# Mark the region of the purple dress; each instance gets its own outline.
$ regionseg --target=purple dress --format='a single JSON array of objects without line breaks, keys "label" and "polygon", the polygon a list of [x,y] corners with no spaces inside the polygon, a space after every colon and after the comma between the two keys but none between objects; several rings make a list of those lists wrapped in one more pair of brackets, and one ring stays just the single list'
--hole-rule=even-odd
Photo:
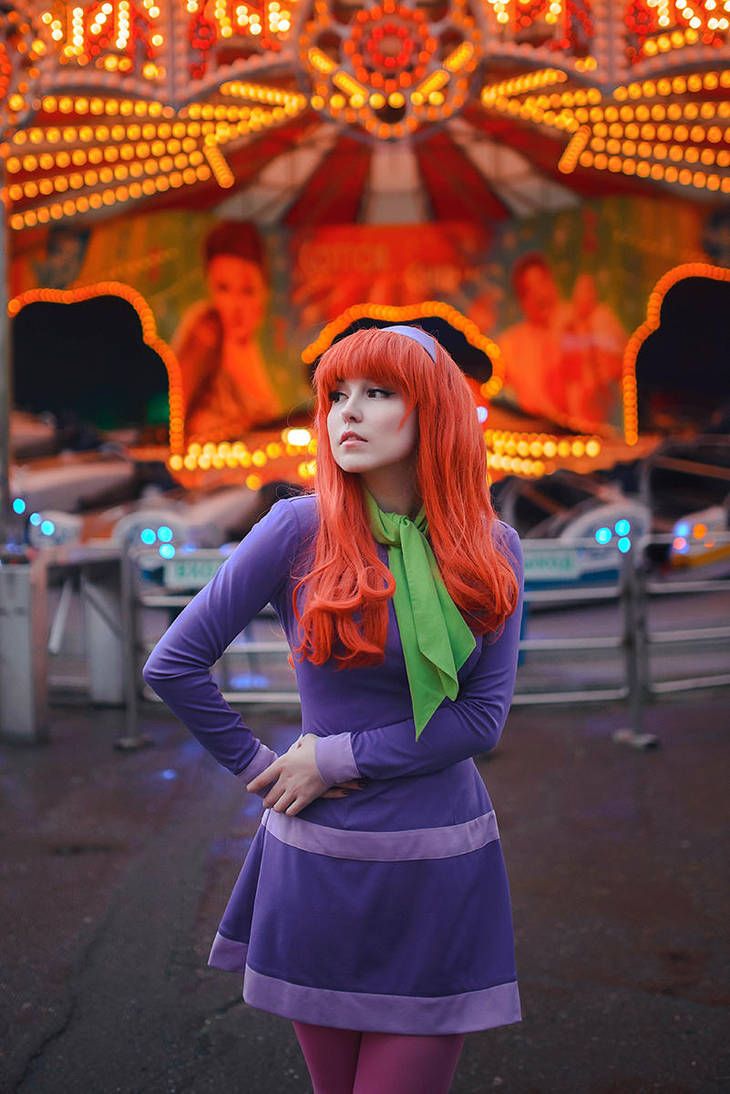
[{"label": "purple dress", "polygon": [[[392,599],[384,661],[380,666],[341,670],[333,659],[318,668],[306,660],[296,665],[303,733],[316,734],[316,764],[328,786],[356,777],[366,778],[367,786],[343,798],[317,799],[293,817],[265,809],[216,935],[208,964],[243,975],[243,998],[249,1005],[292,1019],[340,1028],[408,1034],[444,1034],[480,1030],[521,1020],[509,889],[495,813],[473,758],[497,745],[511,701],[515,678],[522,599],[496,641],[476,635],[476,647],[459,672],[460,688],[457,700],[444,699],[417,742],[406,671]],[[255,526],[212,579],[167,630],[145,665],[144,678],[214,757],[246,784],[276,759],[224,700],[209,671],[226,647],[269,601],[275,608],[291,646],[299,643],[299,630],[291,605],[292,588],[306,569],[318,520],[315,495],[279,500]],[[505,545],[522,575],[521,549],[515,530],[502,523]],[[387,563],[387,547],[377,544],[381,559]]]}]

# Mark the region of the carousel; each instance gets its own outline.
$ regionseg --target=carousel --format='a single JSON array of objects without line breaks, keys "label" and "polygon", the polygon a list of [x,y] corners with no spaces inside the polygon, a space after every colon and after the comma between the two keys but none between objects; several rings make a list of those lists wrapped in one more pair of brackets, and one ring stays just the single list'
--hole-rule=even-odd
[{"label": "carousel", "polygon": [[[730,0],[438,0],[428,1],[170,0],[11,0],[0,5],[0,160],[7,246],[3,248],[2,417],[6,422],[11,406],[10,323],[44,326],[40,305],[84,305],[114,296],[138,316],[142,342],[163,366],[168,397],[167,443],[138,436],[126,453],[133,460],[162,459],[174,480],[185,488],[236,481],[254,492],[273,479],[305,484],[313,476],[317,445],[308,430],[307,372],[329,342],[361,323],[417,322],[463,351],[493,475],[539,478],[559,468],[590,471],[650,451],[656,439],[639,425],[636,364],[642,345],[659,326],[665,295],[684,278],[730,279],[726,247],[716,252],[688,237],[680,248],[654,246],[651,208],[680,209],[726,233],[723,211],[730,189]],[[174,330],[155,294],[154,276],[174,248],[180,270],[200,241],[192,218],[203,218],[209,240],[217,222],[248,225],[276,236],[299,272],[285,287],[300,316],[298,333],[277,334],[299,371],[297,382],[274,398],[263,380],[248,383],[258,408],[239,429],[218,422],[196,400],[214,322],[201,306]],[[500,283],[500,256],[533,218],[549,217],[565,235],[574,216],[612,202],[614,222],[653,251],[652,277],[629,327],[596,297],[597,274],[576,275],[571,286],[574,313],[590,317],[566,327],[574,353],[591,330],[593,359],[615,387],[615,406],[567,381],[560,400],[546,367],[543,389],[525,386],[513,361],[525,352],[530,316],[552,292],[556,308],[558,278],[541,255],[518,253],[510,288]],[[87,242],[112,223],[130,243],[125,263],[114,263]],[[512,289],[533,295],[503,334],[497,329],[495,311]],[[177,238],[147,248],[141,224],[177,223]],[[4,511],[10,506],[8,430],[1,427]],[[245,261],[255,267],[262,243],[238,234]],[[584,215],[578,247],[590,252],[592,228]],[[210,264],[225,254],[225,240],[207,246]],[[637,209],[634,226],[622,223],[623,209]],[[191,344],[198,347],[195,380],[190,375]],[[364,276],[380,247],[382,266]],[[248,356],[251,377],[259,359]]]}]

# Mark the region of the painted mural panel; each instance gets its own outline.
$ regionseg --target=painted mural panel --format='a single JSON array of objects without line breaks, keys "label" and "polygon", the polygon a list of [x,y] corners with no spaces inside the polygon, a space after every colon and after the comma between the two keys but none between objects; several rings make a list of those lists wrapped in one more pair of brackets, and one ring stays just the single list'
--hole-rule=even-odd
[{"label": "painted mural panel", "polygon": [[159,335],[165,340],[179,366],[186,439],[224,440],[279,419],[309,396],[307,373],[296,352],[292,353],[285,324],[287,281],[276,238],[262,234],[251,222],[220,220],[208,214],[169,212],[115,220],[80,230],[62,227],[37,236],[14,258],[12,291],[17,296],[37,287],[66,290],[71,300],[75,289],[114,282],[130,286],[142,295],[151,309]]},{"label": "painted mural panel", "polygon": [[404,306],[435,300],[451,305],[499,345],[505,380],[496,398],[529,413],[576,429],[621,428],[621,378],[627,339],[645,318],[648,295],[661,276],[680,263],[703,261],[730,266],[728,213],[676,201],[634,197],[609,199],[552,215],[496,224],[491,234],[470,224],[433,223],[402,226],[325,226],[289,233],[279,228],[262,233],[249,222],[220,219],[209,213],[160,212],[116,219],[81,228],[58,227],[21,237],[12,267],[14,295],[43,287],[70,291],[111,281],[129,285],[144,297],[178,367],[185,442],[232,440],[251,429],[286,420],[294,409],[305,410],[312,391],[301,353],[326,326],[360,304]]},{"label": "painted mural panel", "polygon": [[686,203],[648,198],[611,198],[561,213],[496,224],[490,239],[464,225],[435,224],[394,228],[325,228],[299,234],[291,242],[295,340],[313,340],[321,327],[350,306],[365,301],[406,305],[429,299],[446,300],[498,343],[506,376],[497,400],[537,416],[589,430],[600,425],[622,428],[621,378],[627,338],[645,319],[648,296],[658,279],[676,264],[695,261],[730,262],[730,245],[723,238],[722,219]]}]

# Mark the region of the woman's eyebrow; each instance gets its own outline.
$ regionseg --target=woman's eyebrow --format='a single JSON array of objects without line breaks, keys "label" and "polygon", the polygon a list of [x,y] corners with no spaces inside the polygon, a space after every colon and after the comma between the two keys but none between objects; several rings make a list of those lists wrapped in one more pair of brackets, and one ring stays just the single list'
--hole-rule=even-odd
[{"label": "woman's eyebrow", "polygon": [[351,383],[357,383],[358,379],[367,386],[378,386],[378,382],[370,377],[359,377],[351,381],[340,377],[335,377],[333,382],[337,385],[341,385]]}]

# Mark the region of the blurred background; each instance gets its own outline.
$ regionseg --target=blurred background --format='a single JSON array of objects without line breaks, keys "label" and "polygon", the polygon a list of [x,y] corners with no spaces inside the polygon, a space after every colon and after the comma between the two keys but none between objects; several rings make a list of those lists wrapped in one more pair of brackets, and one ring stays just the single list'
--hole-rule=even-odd
[{"label": "blurred background", "polygon": [[[727,349],[730,296],[730,0],[318,0],[0,0],[0,827],[7,834],[2,895],[3,1088],[24,1091],[306,1091],[306,1072],[289,1023],[242,1005],[239,984],[206,968],[208,942],[261,813],[143,688],[139,668],[160,634],[275,500],[313,489],[316,465],[311,376],[328,345],[361,326],[413,323],[439,337],[462,369],[484,437],[486,470],[497,512],[518,530],[525,548],[527,591],[515,708],[498,750],[479,762],[498,813],[512,889],[524,1022],[468,1037],[455,1092],[677,1093],[728,1089],[726,788],[730,548],[730,392]],[[224,692],[271,747],[285,750],[299,734],[298,700],[277,618],[268,608],[241,633],[214,670]]]}]

